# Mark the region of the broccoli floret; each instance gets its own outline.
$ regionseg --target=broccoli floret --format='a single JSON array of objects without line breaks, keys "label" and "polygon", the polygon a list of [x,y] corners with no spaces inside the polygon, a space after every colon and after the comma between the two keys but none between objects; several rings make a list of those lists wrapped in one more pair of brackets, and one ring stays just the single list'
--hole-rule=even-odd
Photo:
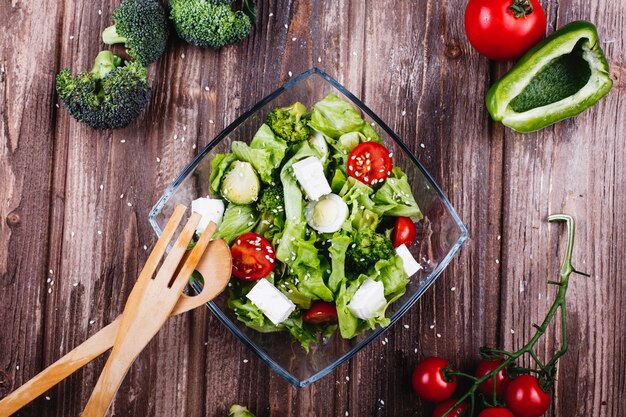
[{"label": "broccoli floret", "polygon": [[233,11],[229,2],[218,0],[169,0],[170,15],[179,36],[190,44],[206,48],[218,49],[228,44],[239,42],[249,34],[252,24],[250,17],[242,11]]},{"label": "broccoli floret", "polygon": [[103,43],[111,45],[123,42],[128,49],[129,55],[143,65],[147,66],[159,59],[164,52],[167,45],[169,34],[167,18],[163,5],[157,0],[123,0],[113,13],[113,18],[115,25],[106,28],[102,34]]},{"label": "broccoli floret", "polygon": [[260,213],[260,220],[255,230],[255,233],[260,234],[269,239],[273,239],[276,232],[281,230],[285,220],[284,197],[282,186],[275,185],[264,189],[257,203],[257,209]]},{"label": "broccoli floret", "polygon": [[307,114],[307,109],[301,102],[297,102],[290,106],[279,108],[275,108],[267,115],[266,123],[276,135],[288,142],[299,142],[308,139],[311,133],[311,129],[308,125]]},{"label": "broccoli floret", "polygon": [[357,274],[362,273],[367,273],[369,269],[375,265],[380,260],[385,259],[389,259],[395,255],[395,252],[391,241],[385,236],[369,229],[365,229],[358,232],[355,237],[353,244],[350,245],[346,253],[346,271],[350,271]]},{"label": "broccoli floret", "polygon": [[151,90],[147,80],[147,74],[146,69],[136,62],[124,63],[122,59],[109,51],[102,51],[97,55],[92,72],[85,72],[72,76],[69,68],[64,69],[58,74],[56,88],[59,96],[63,101],[69,113],[77,120],[85,123],[95,129],[114,129],[126,126],[138,116],[150,99]]},{"label": "broccoli floret", "polygon": [[230,409],[228,417],[255,417],[247,408],[236,404],[233,404]]}]

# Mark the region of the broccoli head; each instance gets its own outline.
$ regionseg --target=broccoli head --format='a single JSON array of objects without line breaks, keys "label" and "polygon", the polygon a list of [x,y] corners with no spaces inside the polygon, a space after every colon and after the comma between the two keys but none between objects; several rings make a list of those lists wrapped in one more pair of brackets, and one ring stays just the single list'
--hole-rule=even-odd
[{"label": "broccoli head", "polygon": [[123,42],[128,49],[129,55],[143,65],[147,66],[159,59],[165,50],[169,35],[167,17],[163,6],[159,0],[123,0],[113,13],[114,25],[105,29],[102,34],[103,43],[111,45]]},{"label": "broccoli head", "polygon": [[391,240],[385,236],[369,229],[365,229],[358,232],[355,237],[353,244],[350,245],[346,253],[346,271],[351,271],[357,274],[361,273],[365,273],[380,260],[389,259],[395,255],[395,252]]},{"label": "broccoli head", "polygon": [[260,234],[269,239],[273,239],[274,235],[279,231],[283,229],[285,219],[284,198],[283,190],[281,186],[276,185],[264,189],[257,203],[257,209],[260,213],[260,220],[255,230],[256,234]]},{"label": "broccoli head", "polygon": [[267,115],[266,123],[277,136],[288,142],[299,142],[308,139],[311,133],[311,129],[308,125],[308,121],[306,117],[307,113],[307,109],[301,102],[297,102],[289,107],[275,108]]},{"label": "broccoli head", "polygon": [[57,76],[57,92],[71,116],[95,129],[114,129],[126,126],[138,116],[150,99],[151,90],[147,80],[147,70],[138,63],[124,63],[123,60],[109,51],[101,51],[96,58],[91,72],[85,72],[72,76],[69,68],[63,69]]},{"label": "broccoli head", "polygon": [[231,1],[217,0],[169,0],[171,18],[179,36],[190,44],[206,48],[218,49],[228,44],[239,42],[249,34],[252,24],[250,17],[242,11],[233,11],[230,5]]}]

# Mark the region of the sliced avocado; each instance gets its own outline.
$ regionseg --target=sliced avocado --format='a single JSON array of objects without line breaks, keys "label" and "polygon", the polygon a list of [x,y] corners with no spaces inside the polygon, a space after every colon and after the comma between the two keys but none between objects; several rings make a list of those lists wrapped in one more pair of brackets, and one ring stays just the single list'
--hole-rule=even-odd
[{"label": "sliced avocado", "polygon": [[258,199],[260,184],[258,176],[252,165],[248,162],[236,161],[230,165],[229,171],[224,176],[221,185],[221,195],[228,200],[236,204],[250,204],[254,202]]}]

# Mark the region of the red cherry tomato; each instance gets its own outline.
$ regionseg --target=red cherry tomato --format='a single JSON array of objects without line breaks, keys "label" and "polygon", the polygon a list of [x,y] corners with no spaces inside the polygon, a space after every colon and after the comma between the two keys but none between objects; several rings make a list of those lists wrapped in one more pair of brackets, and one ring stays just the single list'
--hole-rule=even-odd
[{"label": "red cherry tomato", "polygon": [[522,375],[512,379],[506,390],[505,397],[505,403],[508,409],[517,417],[538,417],[544,414],[548,410],[550,403],[550,394],[545,392],[540,386],[537,377],[530,375]]},{"label": "red cherry tomato", "polygon": [[546,18],[544,10],[538,0],[469,0],[465,13],[465,31],[472,46],[480,53],[493,60],[512,60],[520,57],[545,36],[546,26]]},{"label": "red cherry tomato", "polygon": [[451,397],[455,390],[457,385],[456,377],[453,377],[448,380],[444,377],[443,370],[450,367],[448,361],[437,357],[428,357],[417,364],[412,375],[412,385],[415,392],[420,398],[426,401],[438,403],[446,400]]},{"label": "red cherry tomato", "polygon": [[275,260],[275,253],[269,241],[260,235],[250,232],[238,237],[231,248],[232,264],[232,274],[237,277],[244,280],[259,280],[265,277],[272,271]]},{"label": "red cherry tomato", "polygon": [[[475,372],[476,378],[481,378],[496,369],[504,360],[500,358],[495,358],[493,359],[484,359],[480,361]],[[505,369],[501,369],[496,375],[496,393],[497,397],[502,397],[510,381]],[[491,400],[493,395],[494,386],[492,377],[491,377],[479,386],[478,391],[484,395],[487,399]]]},{"label": "red cherry tomato", "polygon": [[347,171],[348,175],[368,185],[373,185],[386,179],[389,175],[393,167],[393,164],[390,152],[384,145],[376,142],[363,142],[355,147],[350,154],[347,163]]},{"label": "red cherry tomato", "polygon": [[479,417],[515,417],[513,413],[507,409],[506,408],[498,407],[491,407],[493,408],[489,408],[482,410],[478,416]]},{"label": "red cherry tomato", "polygon": [[[435,409],[431,417],[440,417],[455,404],[459,400],[455,399],[449,399],[439,404]],[[463,402],[457,406],[451,411],[445,417],[460,417],[465,416],[468,408],[467,403]]]},{"label": "red cherry tomato", "polygon": [[312,303],[310,308],[305,312],[302,317],[303,321],[312,324],[336,324],[338,320],[337,310],[335,304],[321,301],[317,301]]},{"label": "red cherry tomato", "polygon": [[397,217],[396,220],[393,236],[393,243],[394,247],[398,247],[404,244],[408,247],[412,245],[416,238],[416,234],[417,234],[415,225],[411,219],[407,217]]}]

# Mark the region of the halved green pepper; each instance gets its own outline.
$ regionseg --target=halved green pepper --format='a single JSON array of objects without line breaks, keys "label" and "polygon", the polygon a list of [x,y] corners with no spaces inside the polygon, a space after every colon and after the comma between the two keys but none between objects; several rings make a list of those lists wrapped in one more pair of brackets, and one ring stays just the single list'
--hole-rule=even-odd
[{"label": "halved green pepper", "polygon": [[613,83],[610,77],[608,64],[598,43],[596,27],[592,23],[584,21],[575,21],[563,27],[539,43],[525,54],[512,68],[509,72],[491,87],[486,98],[486,106],[492,118],[519,132],[528,132],[540,129],[564,119],[577,115],[594,104],[610,91]]}]

